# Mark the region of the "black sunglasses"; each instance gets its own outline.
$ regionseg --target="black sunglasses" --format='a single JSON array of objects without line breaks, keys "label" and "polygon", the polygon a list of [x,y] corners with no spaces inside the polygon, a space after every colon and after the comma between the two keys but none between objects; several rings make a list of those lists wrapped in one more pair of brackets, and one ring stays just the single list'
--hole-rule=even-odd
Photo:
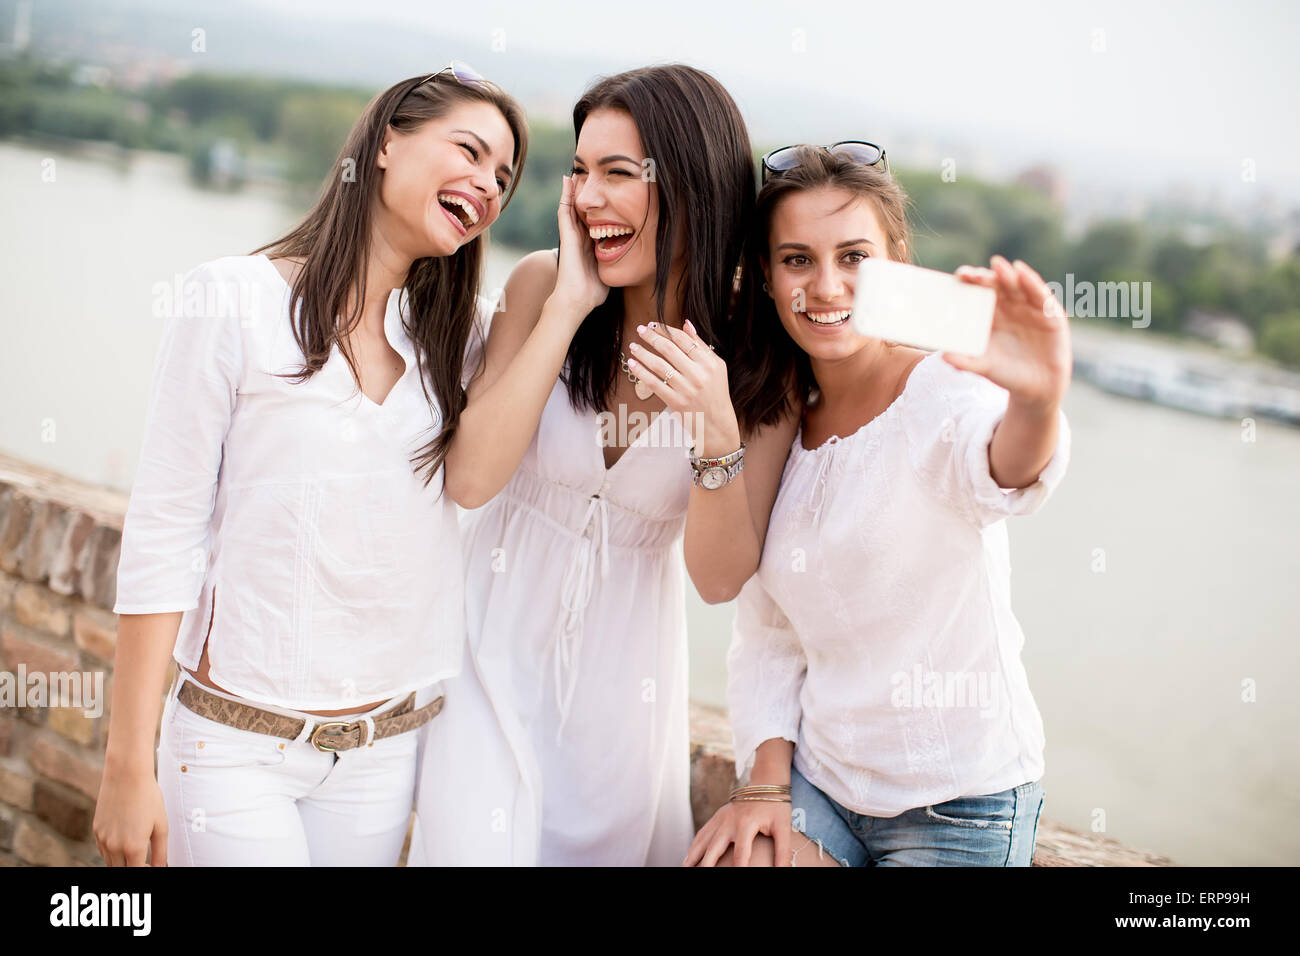
[{"label": "black sunglasses", "polygon": [[[842,156],[856,163],[869,166],[880,166],[885,173],[889,171],[885,150],[877,145],[863,141],[850,141],[838,142],[829,146],[816,147],[836,155]],[[800,165],[799,151],[805,145],[798,144],[778,148],[762,156],[762,184],[766,184],[770,177],[790,170]]]}]

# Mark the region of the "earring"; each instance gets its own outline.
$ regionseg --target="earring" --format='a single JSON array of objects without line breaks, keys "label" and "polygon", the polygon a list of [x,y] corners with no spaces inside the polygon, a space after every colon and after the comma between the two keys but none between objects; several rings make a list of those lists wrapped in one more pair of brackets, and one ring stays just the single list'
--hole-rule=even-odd
[{"label": "earring", "polygon": [[762,285],[763,291],[770,296],[771,294],[770,289],[765,281]]}]

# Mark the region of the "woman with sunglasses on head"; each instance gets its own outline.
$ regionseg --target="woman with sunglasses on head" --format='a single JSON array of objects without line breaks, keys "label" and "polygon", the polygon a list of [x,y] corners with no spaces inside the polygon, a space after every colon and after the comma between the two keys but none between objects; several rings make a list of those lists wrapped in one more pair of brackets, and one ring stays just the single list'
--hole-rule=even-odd
[{"label": "woman with sunglasses on head", "polygon": [[[677,865],[691,840],[685,599],[679,547],[692,580],[707,601],[729,600],[757,567],[767,517],[795,423],[780,418],[786,391],[781,379],[730,361],[748,334],[748,310],[734,308],[734,281],[752,208],[754,176],[747,130],[732,99],[713,77],[685,66],[662,66],[626,72],[597,82],[573,108],[577,152],[559,206],[560,250],[532,253],[515,268],[488,338],[484,374],[469,386],[469,403],[447,456],[447,490],[463,506],[476,509],[466,531],[468,664],[448,693],[445,714],[427,730],[418,812],[423,862],[567,865]],[[498,726],[501,745],[490,753],[470,729]]]},{"label": "woman with sunglasses on head", "polygon": [[[115,610],[120,616],[110,731],[93,832],[108,865],[236,865],[395,865],[414,804],[418,729],[441,709],[436,685],[461,667],[463,579],[455,505],[442,493],[444,453],[464,407],[463,372],[474,326],[486,322],[486,302],[477,296],[485,232],[508,200],[528,147],[525,120],[515,101],[462,65],[398,83],[373,99],[348,135],[337,172],[298,228],[251,255],[220,258],[190,271],[160,347],[141,459],[124,525]],[[161,691],[173,656],[180,668],[163,710],[156,780],[152,751]]]},{"label": "woman with sunglasses on head", "polygon": [[922,351],[858,335],[849,323],[857,268],[865,258],[911,259],[904,192],[887,174],[883,152],[865,143],[789,148],[765,157],[765,184],[759,195],[751,259],[770,299],[758,315],[759,336],[797,376],[805,407],[773,510],[761,566],[740,597],[729,656],[728,700],[740,786],[693,840],[687,865],[1029,865],[1042,801],[1043,729],[1020,658],[1023,636],[1010,605],[1006,517],[1034,511],[1063,477],[1070,437],[1061,406],[1072,368],[1067,322],[1039,276],[1025,264],[994,257],[991,269],[961,268],[961,279],[997,290],[989,348],[978,359]]}]

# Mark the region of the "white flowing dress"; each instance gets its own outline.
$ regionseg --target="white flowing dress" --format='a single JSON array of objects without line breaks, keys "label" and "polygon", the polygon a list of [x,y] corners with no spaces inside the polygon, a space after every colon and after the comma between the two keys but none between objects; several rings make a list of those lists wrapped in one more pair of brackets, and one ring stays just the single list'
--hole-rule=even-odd
[{"label": "white flowing dress", "polygon": [[410,857],[412,865],[680,865],[694,835],[689,798],[688,694],[682,539],[691,483],[682,418],[672,411],[657,414],[610,470],[603,463],[600,416],[572,409],[564,383],[557,380],[521,465],[505,489],[484,507],[464,514],[467,646],[462,674],[446,683],[444,711],[424,729],[415,836]]}]

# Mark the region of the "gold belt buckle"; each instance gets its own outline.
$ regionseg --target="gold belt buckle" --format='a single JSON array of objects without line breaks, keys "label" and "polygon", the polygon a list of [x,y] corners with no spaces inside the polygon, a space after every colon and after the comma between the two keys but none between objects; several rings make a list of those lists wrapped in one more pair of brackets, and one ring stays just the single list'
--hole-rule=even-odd
[{"label": "gold belt buckle", "polygon": [[318,751],[332,753],[337,753],[336,749],[322,744],[317,738],[320,733],[328,728],[345,728],[354,722],[333,721],[320,724],[314,729],[309,739],[311,743]]}]

